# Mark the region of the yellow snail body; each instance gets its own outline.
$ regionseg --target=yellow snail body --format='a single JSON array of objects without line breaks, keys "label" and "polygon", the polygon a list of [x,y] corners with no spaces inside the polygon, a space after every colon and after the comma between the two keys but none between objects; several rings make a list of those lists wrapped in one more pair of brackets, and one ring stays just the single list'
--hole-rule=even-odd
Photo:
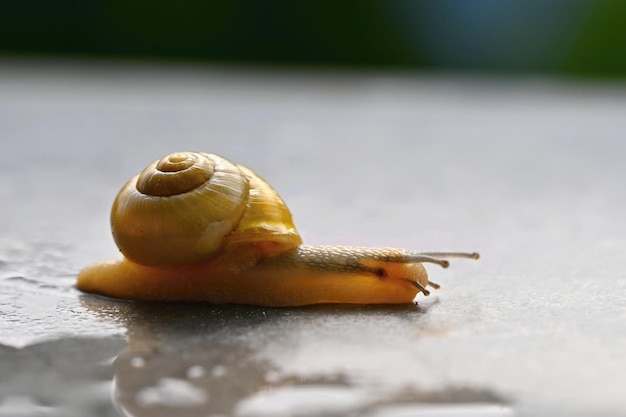
[{"label": "yellow snail body", "polygon": [[428,296],[427,286],[439,287],[429,280],[422,262],[432,262],[447,268],[448,262],[442,258],[461,257],[478,259],[478,253],[442,252],[422,252],[385,248],[376,249],[341,246],[304,246],[292,220],[291,214],[279,195],[268,184],[249,169],[212,154],[180,152],[168,155],[150,165],[126,184],[115,199],[111,214],[111,225],[114,238],[124,258],[88,266],[79,273],[77,287],[84,291],[117,298],[150,301],[199,301],[270,306],[298,306],[324,303],[391,304],[411,303],[419,291]]}]

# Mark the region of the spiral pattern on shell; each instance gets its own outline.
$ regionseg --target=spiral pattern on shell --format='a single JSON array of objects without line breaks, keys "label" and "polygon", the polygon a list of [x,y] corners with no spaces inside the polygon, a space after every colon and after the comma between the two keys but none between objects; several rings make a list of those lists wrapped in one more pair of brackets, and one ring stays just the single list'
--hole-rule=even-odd
[{"label": "spiral pattern on shell", "polygon": [[127,183],[118,194],[111,211],[111,227],[117,246],[127,259],[139,264],[150,266],[176,266],[197,264],[215,257],[226,245],[266,241],[275,241],[287,248],[299,245],[301,240],[293,224],[290,212],[276,192],[253,172],[214,154],[186,152],[176,152],[155,161]]}]

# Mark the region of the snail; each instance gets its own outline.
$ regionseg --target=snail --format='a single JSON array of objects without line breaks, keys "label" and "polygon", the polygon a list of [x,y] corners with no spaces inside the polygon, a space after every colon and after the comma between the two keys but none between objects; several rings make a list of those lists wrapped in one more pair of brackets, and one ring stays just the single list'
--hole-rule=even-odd
[{"label": "snail", "polygon": [[114,201],[111,212],[112,235],[124,258],[88,266],[79,273],[76,286],[82,291],[122,299],[150,301],[199,301],[280,307],[327,303],[390,304],[412,303],[419,292],[429,295],[427,287],[440,288],[429,279],[422,263],[430,262],[447,268],[447,258],[478,258],[478,253],[446,252],[417,252],[402,249],[304,245],[293,222],[291,213],[275,190],[251,170],[214,154],[186,152],[176,152],[155,161],[124,185]]}]

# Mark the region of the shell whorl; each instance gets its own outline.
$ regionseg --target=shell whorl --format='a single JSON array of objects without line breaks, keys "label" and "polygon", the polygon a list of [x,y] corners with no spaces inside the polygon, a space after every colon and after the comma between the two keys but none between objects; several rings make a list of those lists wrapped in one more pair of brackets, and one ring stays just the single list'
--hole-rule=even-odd
[{"label": "shell whorl", "polygon": [[[127,183],[118,194],[111,211],[111,225],[116,244],[125,257],[136,263],[151,266],[175,266],[196,264],[214,258],[227,244],[266,241],[276,241],[285,246],[295,246],[301,242],[291,220],[291,214],[278,194],[253,172],[216,155],[204,153],[178,152],[166,156],[154,162]],[[268,219],[261,219],[261,213],[265,216],[269,210],[271,214]]]},{"label": "shell whorl", "polygon": [[153,196],[169,196],[186,193],[195,189],[203,184],[211,178],[215,171],[215,161],[212,159],[201,154],[185,153],[174,153],[152,163],[141,172],[137,180],[137,190],[143,194]]}]

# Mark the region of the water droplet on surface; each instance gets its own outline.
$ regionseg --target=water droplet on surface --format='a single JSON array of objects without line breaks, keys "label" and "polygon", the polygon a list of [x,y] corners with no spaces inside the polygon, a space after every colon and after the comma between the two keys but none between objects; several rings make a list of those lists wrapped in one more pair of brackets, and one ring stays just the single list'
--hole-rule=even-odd
[{"label": "water droplet on surface", "polygon": [[222,365],[218,365],[214,367],[211,372],[212,376],[216,377],[220,377],[225,375],[227,371],[226,367]]},{"label": "water droplet on surface", "polygon": [[173,378],[161,378],[156,386],[144,388],[137,393],[135,397],[136,403],[141,406],[157,406],[192,407],[204,404],[209,400],[209,394],[203,390],[184,380]]},{"label": "water droplet on surface", "polygon": [[144,358],[140,357],[135,357],[131,359],[130,360],[130,365],[134,368],[141,368],[145,366],[146,362]]},{"label": "water droplet on surface", "polygon": [[186,374],[188,378],[193,379],[197,379],[203,377],[206,373],[206,371],[204,367],[200,365],[194,365],[196,366],[192,366],[187,370]]}]

